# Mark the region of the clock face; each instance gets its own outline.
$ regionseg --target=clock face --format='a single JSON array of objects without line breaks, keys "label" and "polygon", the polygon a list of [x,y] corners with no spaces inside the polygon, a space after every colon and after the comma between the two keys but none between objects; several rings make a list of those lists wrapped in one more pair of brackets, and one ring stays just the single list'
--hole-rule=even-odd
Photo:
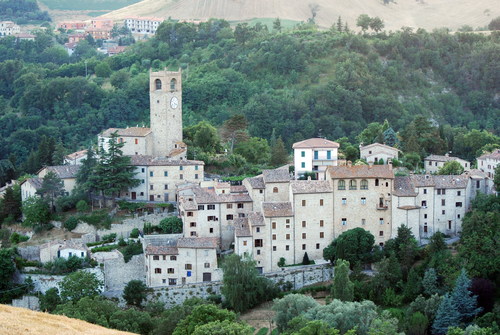
[{"label": "clock face", "polygon": [[179,103],[178,98],[174,96],[174,97],[171,98],[170,103],[171,107],[174,109],[176,109],[178,107]]}]

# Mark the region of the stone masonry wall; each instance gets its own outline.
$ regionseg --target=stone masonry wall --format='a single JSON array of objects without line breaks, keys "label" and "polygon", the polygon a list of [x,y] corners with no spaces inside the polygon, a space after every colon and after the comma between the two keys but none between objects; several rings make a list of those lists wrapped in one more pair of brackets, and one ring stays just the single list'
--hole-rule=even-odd
[{"label": "stone masonry wall", "polygon": [[38,311],[40,310],[40,307],[39,298],[35,296],[30,296],[26,295],[21,298],[12,300],[12,306],[17,307]]},{"label": "stone masonry wall", "polygon": [[[26,278],[30,276],[32,278],[34,285],[34,291],[38,291],[45,294],[48,289],[53,288],[59,288],[59,283],[63,280],[64,276],[60,275],[31,274],[27,273],[22,273],[17,279],[18,283],[23,283]],[[87,269],[83,269],[83,271],[91,272],[96,274],[98,279],[104,281],[104,276],[102,270],[99,268],[91,268]]]},{"label": "stone masonry wall", "polygon": [[119,258],[113,259],[105,260],[103,269],[105,282],[105,291],[117,291],[118,296],[120,296],[127,283],[131,280],[140,280],[144,282],[146,278],[145,273],[144,254],[137,255],[133,256],[129,262],[125,263],[123,256],[120,252]]}]

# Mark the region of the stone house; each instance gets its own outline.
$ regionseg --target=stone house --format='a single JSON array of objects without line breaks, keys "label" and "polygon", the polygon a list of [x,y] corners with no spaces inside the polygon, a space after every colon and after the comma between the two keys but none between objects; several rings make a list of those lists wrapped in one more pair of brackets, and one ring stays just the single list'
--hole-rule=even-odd
[{"label": "stone house", "polygon": [[470,162],[457,157],[452,157],[447,154],[443,156],[441,155],[430,155],[424,159],[424,164],[425,172],[434,174],[438,172],[439,168],[443,167],[446,162],[451,161],[458,161],[465,171],[469,171],[471,167]]},{"label": "stone house", "polygon": [[399,149],[383,144],[378,143],[374,143],[369,145],[364,146],[360,145],[359,147],[360,151],[360,158],[364,160],[369,163],[376,164],[380,161],[383,161],[386,165],[389,160],[396,159],[401,151]]},{"label": "stone house", "polygon": [[36,192],[42,185],[44,176],[45,177],[48,172],[53,172],[61,179],[63,183],[64,193],[68,196],[76,186],[76,176],[79,169],[81,165],[62,165],[60,166],[51,166],[45,167],[39,170],[36,178],[30,178],[21,183],[21,191],[22,201],[24,201],[30,197],[37,196]]},{"label": "stone house", "polygon": [[64,160],[64,164],[67,165],[81,165],[83,160],[87,158],[87,154],[88,150],[86,149],[78,151],[77,151],[66,156],[65,156]]},{"label": "stone house", "polygon": [[72,256],[75,256],[83,258],[90,256],[90,252],[87,246],[83,243],[79,243],[68,240],[63,241],[57,240],[55,241],[51,241],[40,246],[40,262],[45,263],[51,261],[53,261],[58,258],[63,258],[67,259]]},{"label": "stone house", "polygon": [[221,270],[218,269],[217,260],[218,239],[214,237],[184,237],[165,235],[151,235],[145,237],[143,245],[144,250],[146,278],[146,284],[150,287],[172,286],[190,284],[194,283],[216,281],[221,279]]},{"label": "stone house", "polygon": [[484,154],[477,158],[477,168],[483,172],[485,172],[489,178],[494,179],[495,175],[495,168],[499,165],[500,161],[500,149],[497,149],[490,153]]},{"label": "stone house", "polygon": [[321,138],[313,138],[294,143],[292,147],[294,151],[294,157],[295,177],[296,179],[308,172],[314,172],[318,180],[325,180],[326,177],[325,172],[328,166],[334,166],[338,165],[338,149],[340,146],[338,143]]}]

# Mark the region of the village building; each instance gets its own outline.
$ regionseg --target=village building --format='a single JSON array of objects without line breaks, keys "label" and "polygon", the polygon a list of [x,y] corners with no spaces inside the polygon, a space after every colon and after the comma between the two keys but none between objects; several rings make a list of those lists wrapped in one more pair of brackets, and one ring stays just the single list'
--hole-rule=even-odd
[{"label": "village building", "polygon": [[47,175],[48,172],[53,172],[56,176],[62,180],[63,184],[63,191],[65,195],[69,195],[72,192],[76,185],[76,178],[80,165],[62,165],[60,166],[51,166],[45,167],[41,169],[37,172],[37,177],[33,178],[26,179],[21,185],[21,193],[22,201],[24,201],[30,197],[38,196],[36,192],[41,188],[43,182],[43,178]]},{"label": "village building", "polygon": [[58,240],[53,241],[40,245],[40,261],[43,263],[53,261],[58,258],[63,258],[67,259],[70,257],[75,256],[81,258],[86,258],[90,256],[90,252],[87,246],[83,243],[74,242],[70,240],[66,241]]},{"label": "village building", "polygon": [[35,41],[36,37],[36,35],[27,33],[18,33],[11,35],[14,36],[17,40],[22,41]]},{"label": "village building", "polygon": [[9,36],[21,33],[20,26],[11,21],[0,21],[0,37]]},{"label": "village building", "polygon": [[106,40],[111,38],[111,33],[112,27],[94,28],[90,27],[92,28],[87,28],[85,31],[86,34],[91,35],[94,40]]},{"label": "village building", "polygon": [[132,34],[151,35],[155,34],[158,27],[165,20],[160,18],[138,17],[133,17],[125,19],[125,26],[130,30]]},{"label": "village building", "polygon": [[83,160],[87,158],[87,154],[88,150],[86,149],[78,151],[77,151],[73,153],[66,156],[65,156],[64,160],[64,164],[67,165],[81,165]]},{"label": "village building", "polygon": [[477,168],[487,174],[487,176],[493,180],[495,176],[495,170],[498,165],[499,165],[500,161],[500,149],[497,149],[490,153],[484,154],[477,158]]},{"label": "village building", "polygon": [[294,151],[294,158],[295,178],[297,179],[302,176],[307,172],[311,172],[315,174],[317,179],[322,180],[326,179],[325,170],[330,166],[338,166],[338,149],[340,146],[338,143],[321,138],[312,138],[306,140],[294,143],[292,147]]},{"label": "village building", "polygon": [[57,26],[58,29],[73,30],[84,30],[87,25],[87,23],[82,21],[74,21],[72,22],[66,21],[64,22],[60,22]]},{"label": "village building", "polygon": [[360,158],[364,160],[369,163],[377,164],[381,162],[387,164],[389,160],[396,159],[401,151],[399,149],[383,144],[378,143],[374,143],[369,145],[364,146],[360,145],[359,147],[360,151]]},{"label": "village building", "polygon": [[451,161],[457,161],[464,169],[466,171],[470,170],[471,166],[470,162],[467,161],[460,158],[456,157],[449,156],[449,154],[445,154],[444,156],[440,155],[430,155],[424,159],[424,164],[425,172],[434,174],[438,172],[439,168],[443,167],[446,162]]},{"label": "village building", "polygon": [[91,20],[89,26],[88,24],[87,28],[94,28],[98,29],[107,28],[113,28],[114,24],[114,21],[111,19],[99,18],[95,18]]},{"label": "village building", "polygon": [[182,285],[203,282],[216,281],[222,279],[221,272],[217,265],[217,261],[218,239],[214,237],[184,237],[168,235],[147,235],[144,239],[143,244],[145,261],[146,283],[148,287],[156,287]]}]

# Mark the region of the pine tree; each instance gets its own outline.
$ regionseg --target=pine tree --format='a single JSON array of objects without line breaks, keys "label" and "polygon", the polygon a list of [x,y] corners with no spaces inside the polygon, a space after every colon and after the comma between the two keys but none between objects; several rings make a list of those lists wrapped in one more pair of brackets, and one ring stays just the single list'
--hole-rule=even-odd
[{"label": "pine tree", "polygon": [[54,151],[55,151],[55,141],[53,138],[49,137],[43,136],[38,147],[37,155],[39,164],[42,166],[50,166],[54,165],[52,160]]},{"label": "pine tree", "polygon": [[24,165],[24,169],[27,173],[32,174],[36,172],[40,169],[41,165],[38,159],[38,156],[36,152],[32,150],[28,156],[28,157]]},{"label": "pine tree", "polygon": [[66,150],[62,144],[61,143],[57,143],[55,146],[54,152],[52,154],[52,164],[57,165],[64,165],[64,159],[66,155]]},{"label": "pine tree", "polygon": [[342,21],[341,16],[338,16],[337,24],[337,28],[338,32],[342,32]]},{"label": "pine tree", "polygon": [[471,281],[468,277],[464,268],[462,270],[460,275],[457,279],[454,290],[452,291],[451,296],[459,314],[461,323],[468,325],[473,318],[482,310],[477,307],[477,296],[472,295],[472,292],[469,290],[471,286]]},{"label": "pine tree", "polygon": [[275,145],[271,147],[271,164],[274,166],[279,166],[287,163],[288,159],[288,154],[285,148],[285,147],[284,143],[281,137],[279,137],[276,141]]},{"label": "pine tree", "polygon": [[63,193],[64,189],[64,184],[62,180],[53,171],[49,171],[43,178],[41,187],[37,190],[37,194],[41,195],[45,199],[49,201],[51,211],[53,211],[55,207],[55,199]]},{"label": "pine tree", "polygon": [[305,265],[309,265],[310,263],[310,262],[307,252],[305,252],[305,255],[304,253],[302,264]]},{"label": "pine tree", "polygon": [[392,127],[389,127],[388,129],[383,132],[384,142],[385,144],[390,146],[392,147],[397,146],[395,145],[399,143],[396,132],[394,131]]},{"label": "pine tree", "polygon": [[349,278],[349,269],[350,265],[348,261],[337,259],[335,266],[335,272],[333,280],[333,284],[331,292],[333,298],[344,301],[353,301],[354,297],[354,283],[351,282]]},{"label": "pine tree", "polygon": [[433,334],[436,335],[443,335],[447,333],[448,327],[455,327],[459,326],[460,322],[460,313],[459,313],[452,297],[448,294],[446,294],[438,308],[434,322],[432,326]]},{"label": "pine tree", "polygon": [[430,296],[434,294],[439,293],[439,289],[438,285],[437,276],[436,272],[434,268],[428,268],[425,272],[422,282],[423,289],[425,294]]},{"label": "pine tree", "polygon": [[406,301],[410,302],[414,300],[420,293],[422,290],[422,283],[421,278],[418,274],[414,267],[412,267],[408,275],[408,279],[405,285],[403,293]]}]

